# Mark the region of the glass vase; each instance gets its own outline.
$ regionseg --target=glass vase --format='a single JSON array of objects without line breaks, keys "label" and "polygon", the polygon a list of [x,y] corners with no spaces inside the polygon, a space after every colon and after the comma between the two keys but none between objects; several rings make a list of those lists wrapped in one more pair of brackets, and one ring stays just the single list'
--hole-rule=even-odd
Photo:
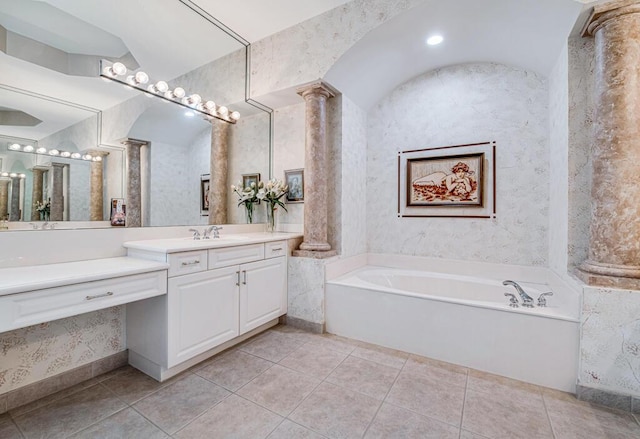
[{"label": "glass vase", "polygon": [[246,221],[247,224],[252,224],[253,222],[253,203],[245,203],[245,207]]},{"label": "glass vase", "polygon": [[276,223],[277,218],[276,213],[276,208],[275,203],[271,203],[267,202],[266,205],[267,214],[266,227],[267,232],[274,233],[276,229],[277,224]]}]

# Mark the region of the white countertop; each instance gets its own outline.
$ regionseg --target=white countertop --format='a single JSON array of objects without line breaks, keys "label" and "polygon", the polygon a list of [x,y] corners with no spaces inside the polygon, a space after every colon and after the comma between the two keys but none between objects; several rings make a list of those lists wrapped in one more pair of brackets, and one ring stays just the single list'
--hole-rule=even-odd
[{"label": "white countertop", "polygon": [[158,239],[154,240],[130,241],[123,244],[125,248],[162,253],[172,253],[213,248],[228,247],[260,243],[284,240],[302,237],[303,235],[299,233],[291,233],[277,232],[275,233],[247,233],[235,235],[227,235],[221,234],[220,238],[216,238],[195,240],[187,237],[183,238]]},{"label": "white countertop", "polygon": [[6,268],[0,269],[0,296],[21,293],[35,290],[106,279],[129,275],[165,270],[169,268],[168,263],[140,259],[128,257],[110,258],[53,264]]}]

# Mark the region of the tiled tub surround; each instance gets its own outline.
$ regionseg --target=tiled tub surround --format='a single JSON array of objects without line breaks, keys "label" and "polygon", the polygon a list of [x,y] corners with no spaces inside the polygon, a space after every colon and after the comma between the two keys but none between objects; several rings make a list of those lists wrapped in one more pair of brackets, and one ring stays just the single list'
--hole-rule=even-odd
[{"label": "tiled tub surround", "polygon": [[201,438],[205,437],[236,438],[412,438],[464,439],[497,438],[634,438],[640,436],[640,426],[633,415],[578,401],[572,395],[406,353],[330,335],[314,335],[279,326],[204,362],[164,383],[157,383],[128,366],[63,392],[0,416],[0,435],[3,439],[45,437],[100,438],[108,437]]},{"label": "tiled tub surround", "polygon": [[[578,292],[547,269],[394,255],[377,255],[369,254],[365,266],[337,277],[344,270],[339,266],[344,265],[354,268],[353,259],[327,265],[326,306],[326,323],[328,332],[418,354],[544,386],[574,393],[578,370],[580,300]],[[547,308],[511,308],[504,292],[517,294],[513,287],[501,285],[505,279],[516,280],[535,301],[542,292],[553,291],[553,296],[547,298]]]}]

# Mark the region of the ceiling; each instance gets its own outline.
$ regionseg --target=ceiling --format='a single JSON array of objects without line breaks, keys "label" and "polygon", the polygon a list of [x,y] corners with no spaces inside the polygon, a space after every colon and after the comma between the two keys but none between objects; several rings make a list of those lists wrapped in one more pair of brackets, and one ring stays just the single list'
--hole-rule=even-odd
[{"label": "ceiling", "polygon": [[[450,65],[477,62],[492,62],[516,66],[547,76],[555,64],[563,46],[588,0],[458,0],[454,1],[426,0],[424,3],[392,19],[367,34],[339,59],[324,78],[366,110],[402,83],[422,73]],[[438,33],[444,37],[444,42],[436,46],[425,45],[426,38]]]},{"label": "ceiling", "polygon": [[[45,43],[58,51],[98,56],[121,56],[128,52],[155,79],[172,79],[242,47],[240,43],[222,32],[187,5],[201,8],[205,16],[209,14],[252,43],[348,2],[350,0],[245,0],[232,2],[228,0],[45,0],[0,0],[0,24],[12,32]],[[386,22],[366,35],[338,60],[324,78],[366,109],[403,82],[423,72],[452,64],[481,61],[515,65],[546,75],[554,64],[567,37],[588,0],[425,0],[422,4]],[[91,77],[73,76],[46,68],[29,61],[0,52],[0,83],[83,105],[99,111],[136,95],[133,91]],[[39,137],[54,132],[70,124],[82,114],[77,108],[58,109],[51,115],[50,105],[29,106],[30,99],[4,99],[8,95],[0,90],[0,105],[16,108],[15,101],[23,102],[29,108],[19,108],[44,121],[52,119],[56,124],[39,124]],[[446,41],[439,46],[426,48],[423,40],[433,32],[442,32]]]}]

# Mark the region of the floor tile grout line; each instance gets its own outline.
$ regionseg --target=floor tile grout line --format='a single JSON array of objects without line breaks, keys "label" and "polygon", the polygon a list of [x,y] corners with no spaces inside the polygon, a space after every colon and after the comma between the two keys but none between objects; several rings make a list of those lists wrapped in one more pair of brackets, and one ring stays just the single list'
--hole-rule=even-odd
[{"label": "floor tile grout line", "polygon": [[544,393],[542,393],[542,400],[545,411],[546,416],[550,426],[553,438],[556,439],[557,437],[553,424],[553,423],[549,414],[549,409],[547,406],[547,404]]},{"label": "floor tile grout line", "polygon": [[462,430],[464,418],[464,414],[466,405],[466,399],[468,390],[469,372],[467,369],[464,390],[463,402],[460,420],[459,435],[459,439],[463,438],[462,437]]},{"label": "floor tile grout line", "polygon": [[[212,410],[235,393],[230,393],[223,398],[212,406],[205,410],[197,416],[195,417],[176,431],[171,434],[167,432],[163,429],[158,426],[141,413],[139,412],[142,416],[149,420],[152,424],[157,426],[160,430],[171,437],[175,435],[186,428],[194,422],[202,417],[207,413]],[[134,407],[131,407],[137,411]]]},{"label": "floor tile grout line", "polygon": [[383,405],[384,405],[389,394],[396,383],[406,363],[406,360],[401,369],[399,369],[393,382],[385,394],[384,399],[383,397],[374,415],[367,425],[362,435],[362,439],[365,437]]}]

